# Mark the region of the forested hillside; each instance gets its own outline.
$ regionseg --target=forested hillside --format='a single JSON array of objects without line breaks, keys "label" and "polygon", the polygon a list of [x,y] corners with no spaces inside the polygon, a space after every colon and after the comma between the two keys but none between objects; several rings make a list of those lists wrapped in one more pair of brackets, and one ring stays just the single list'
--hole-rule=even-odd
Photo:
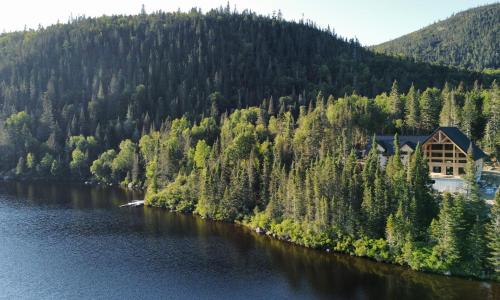
[{"label": "forested hillside", "polygon": [[277,97],[289,95],[293,104],[306,104],[320,91],[338,96],[355,92],[370,96],[389,90],[393,80],[397,79],[401,88],[407,89],[413,82],[418,89],[430,86],[442,87],[445,81],[456,85],[461,81],[470,86],[476,79],[487,85],[491,80],[483,75],[418,64],[371,53],[354,41],[347,42],[326,31],[309,24],[287,22],[278,18],[263,17],[250,13],[233,13],[228,9],[208,12],[206,16],[194,10],[189,13],[157,13],[149,15],[84,18],[38,30],[0,35],[0,119],[4,119],[13,113],[25,110],[37,128],[36,139],[46,141],[51,133],[55,133],[58,145],[62,146],[68,135],[97,134],[107,138],[107,144],[115,146],[124,137],[136,136],[153,123],[157,126],[168,116],[177,117],[187,113],[191,118],[209,113],[212,108],[221,112],[240,107],[260,104],[264,98]]},{"label": "forested hillside", "polygon": [[390,94],[380,94],[375,100],[356,95],[339,98],[318,96],[310,106],[300,108],[296,118],[293,110],[279,109],[271,102],[266,106],[236,110],[219,118],[207,117],[194,124],[184,117],[164,124],[161,130],[152,130],[136,143],[129,140],[122,142],[119,151],[109,150],[99,156],[92,164],[90,171],[97,180],[106,183],[122,180],[126,183],[139,184],[144,180],[147,186],[146,203],[176,211],[198,214],[205,218],[242,223],[278,238],[314,248],[327,249],[409,266],[414,269],[461,275],[500,279],[500,192],[497,196],[497,204],[491,212],[479,195],[479,187],[475,180],[471,149],[468,154],[465,180],[469,189],[465,195],[441,195],[431,190],[428,166],[419,145],[408,164],[403,164],[397,149],[385,168],[381,167],[376,147],[372,147],[366,158],[360,159],[357,152],[366,145],[367,131],[416,133],[429,132],[439,125],[459,126],[475,140],[482,139],[488,152],[500,151],[500,97],[498,85],[486,90],[477,87],[468,91],[447,86],[442,90],[429,88],[422,92],[413,87],[401,94],[395,81]]},{"label": "forested hillside", "polygon": [[408,57],[420,61],[477,70],[500,68],[500,3],[497,3],[467,10],[442,21],[437,22],[422,29],[373,47],[376,52]]},{"label": "forested hillside", "polygon": [[373,133],[429,133],[440,125],[459,127],[490,154],[493,161],[500,155],[500,98],[498,85],[491,76],[416,63],[371,53],[353,41],[347,42],[310,24],[295,23],[248,13],[233,13],[227,9],[201,14],[197,12],[83,19],[38,30],[0,35],[0,176],[18,179],[68,180],[123,185],[147,189],[146,203],[218,220],[241,222],[268,231],[278,237],[311,247],[324,248],[406,265],[416,269],[492,278],[500,276],[500,210],[496,207],[490,216],[483,202],[479,200],[470,158],[467,179],[471,188],[466,197],[441,196],[433,193],[429,185],[427,164],[419,149],[406,167],[395,158],[385,169],[381,169],[375,149],[362,161],[358,156]]}]

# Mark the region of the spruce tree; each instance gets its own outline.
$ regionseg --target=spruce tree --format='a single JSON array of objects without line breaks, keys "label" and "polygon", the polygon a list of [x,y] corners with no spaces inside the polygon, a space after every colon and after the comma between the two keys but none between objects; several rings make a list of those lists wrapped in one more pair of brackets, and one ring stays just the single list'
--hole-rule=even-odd
[{"label": "spruce tree", "polygon": [[419,130],[420,122],[420,113],[419,98],[417,93],[413,84],[412,85],[406,96],[406,125],[411,133],[414,134]]},{"label": "spruce tree", "polygon": [[17,166],[16,164],[15,174],[18,176],[23,175],[25,172],[26,167],[25,160],[23,156],[21,156],[18,161]]},{"label": "spruce tree", "polygon": [[271,116],[275,115],[276,114],[276,110],[274,100],[272,96],[271,96],[269,100],[268,115]]},{"label": "spruce tree", "polygon": [[390,97],[392,108],[391,106],[391,111],[393,115],[394,120],[402,120],[404,115],[404,103],[401,98],[399,94],[398,88],[398,84],[396,80],[394,80],[394,81],[391,88]]},{"label": "spruce tree", "polygon": [[403,205],[404,207],[408,207],[408,192],[406,179],[405,168],[401,159],[399,145],[399,139],[397,133],[394,137],[393,145],[394,149],[394,155],[389,158],[387,163],[386,170],[386,174],[387,182],[390,188],[388,201],[389,200],[388,212],[386,213],[391,213],[395,211],[398,205],[398,203]]},{"label": "spruce tree", "polygon": [[429,173],[427,161],[423,155],[421,145],[418,144],[410,160],[407,170],[408,199],[411,199],[410,212],[412,222],[412,228],[415,234],[420,235],[426,230],[436,212],[436,204],[432,195],[432,191],[430,183]]},{"label": "spruce tree", "polygon": [[496,159],[498,161],[500,157],[500,93],[499,88],[496,81],[494,81],[491,86],[489,104],[489,108],[486,114],[486,116],[488,119],[485,130],[484,145],[485,143],[486,148]]},{"label": "spruce tree", "polygon": [[448,83],[446,83],[441,93],[442,108],[439,116],[440,122],[439,121],[440,126],[452,126],[452,112],[453,106],[451,98],[452,98]]},{"label": "spruce tree", "polygon": [[420,96],[420,127],[425,133],[432,132],[439,124],[440,106],[437,100],[438,100],[436,94],[436,89],[427,88]]},{"label": "spruce tree", "polygon": [[475,98],[473,98],[470,94],[466,96],[465,103],[463,109],[463,116],[461,124],[461,128],[466,135],[470,138],[472,138],[473,132],[473,130],[476,125],[477,121],[479,117],[477,110],[477,106],[475,102]]},{"label": "spruce tree", "polygon": [[39,139],[43,140],[48,138],[49,134],[55,129],[55,120],[53,110],[52,100],[50,94],[54,93],[45,92],[42,98],[42,113],[40,119],[41,126],[39,129]]},{"label": "spruce tree", "polygon": [[487,229],[487,234],[489,253],[488,260],[494,275],[498,279],[500,279],[500,191],[497,192],[493,206],[491,210],[490,219]]},{"label": "spruce tree", "polygon": [[386,229],[386,239],[393,254],[397,263],[403,263],[401,255],[406,241],[406,237],[410,232],[408,225],[408,220],[405,216],[402,202],[400,202],[397,209],[396,213],[394,215],[392,214],[387,218]]},{"label": "spruce tree", "polygon": [[140,161],[139,156],[136,152],[133,157],[133,162],[132,166],[131,175],[132,182],[133,184],[137,184],[139,183],[140,169]]},{"label": "spruce tree", "polygon": [[466,270],[469,274],[473,274],[480,277],[484,276],[486,270],[488,253],[486,234],[486,220],[482,219],[481,217],[477,216],[468,232],[466,236],[466,247],[464,257],[465,264],[466,266]]},{"label": "spruce tree", "polygon": [[372,148],[365,163],[365,167],[363,171],[364,189],[362,207],[364,218],[366,222],[364,226],[367,234],[372,237],[379,237],[383,234],[387,202],[387,196],[385,184],[385,177],[380,165],[379,159],[375,144],[373,143]]},{"label": "spruce tree", "polygon": [[469,146],[467,153],[467,161],[465,169],[466,173],[465,177],[466,193],[466,200],[465,198],[466,210],[464,217],[467,224],[466,228],[467,232],[467,242],[463,259],[467,265],[466,267],[471,274],[481,275],[484,271],[486,263],[486,254],[487,250],[486,241],[484,238],[486,230],[485,228],[487,223],[487,209],[484,201],[480,198],[479,187],[476,179],[475,168],[475,162],[473,158],[473,153],[472,142]]},{"label": "spruce tree", "polygon": [[437,220],[433,220],[431,226],[432,237],[436,241],[436,245],[433,248],[432,255],[436,261],[435,268],[443,272],[460,271],[460,264],[463,253],[462,252],[465,237],[464,226],[464,210],[465,210],[463,197],[461,196],[452,197],[449,193],[446,193],[443,198],[439,214]]}]

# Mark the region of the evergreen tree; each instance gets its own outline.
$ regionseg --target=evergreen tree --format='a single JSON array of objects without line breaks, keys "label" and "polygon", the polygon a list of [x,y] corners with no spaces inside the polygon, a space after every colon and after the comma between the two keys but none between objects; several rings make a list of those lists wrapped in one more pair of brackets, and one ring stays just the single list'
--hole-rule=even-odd
[{"label": "evergreen tree", "polygon": [[403,263],[401,255],[406,242],[406,236],[410,233],[410,229],[408,227],[408,219],[403,215],[405,215],[401,201],[395,215],[391,214],[387,219],[386,228],[386,233],[385,237],[395,257],[395,260],[399,263]]},{"label": "evergreen tree", "polygon": [[500,156],[500,95],[499,88],[495,80],[491,87],[489,106],[488,110],[486,114],[488,119],[485,130],[485,138],[484,140],[486,148],[491,154],[493,154],[497,162]]},{"label": "evergreen tree", "polygon": [[444,196],[438,218],[432,221],[431,230],[433,238],[436,242],[436,245],[434,246],[432,255],[436,261],[437,268],[443,271],[455,271],[460,270],[460,261],[462,257],[463,240],[465,235],[464,228],[464,204],[463,197],[459,196],[453,197],[447,193]]},{"label": "evergreen tree", "polygon": [[436,243],[432,251],[432,255],[436,260],[437,268],[444,272],[449,272],[457,268],[461,258],[461,248],[463,247],[464,227],[464,205],[462,196],[453,197],[448,193],[444,195],[437,221],[436,219],[432,221],[431,228],[432,236]]},{"label": "evergreen tree", "polygon": [[39,139],[43,140],[48,138],[48,134],[55,129],[55,120],[53,112],[52,99],[50,98],[52,93],[52,98],[54,93],[53,91],[51,92],[46,92],[42,97],[42,113],[40,119],[41,126],[39,129]]},{"label": "evergreen tree", "polygon": [[133,162],[131,172],[131,177],[132,181],[134,184],[138,184],[139,183],[140,173],[140,165],[139,156],[136,152],[133,157]]},{"label": "evergreen tree", "polygon": [[403,119],[404,113],[404,103],[401,98],[399,94],[398,87],[398,82],[395,80],[392,85],[390,93],[390,97],[392,106],[391,111],[393,115],[394,120],[399,120]]},{"label": "evergreen tree", "polygon": [[407,175],[407,180],[409,192],[408,196],[412,203],[410,205],[410,216],[412,229],[416,235],[421,235],[427,228],[436,212],[436,205],[432,196],[427,160],[424,158],[420,144],[418,144],[410,160]]},{"label": "evergreen tree", "polygon": [[483,200],[480,199],[479,188],[476,178],[475,162],[473,158],[473,149],[471,144],[468,149],[467,156],[467,163],[465,168],[466,174],[464,178],[466,187],[465,201],[466,205],[466,212],[464,215],[465,220],[467,223],[466,230],[468,231],[467,236],[467,247],[466,247],[463,260],[467,263],[467,268],[470,273],[480,275],[484,272],[486,264],[486,257],[487,247],[485,237],[487,218],[487,209]]},{"label": "evergreen tree", "polygon": [[394,137],[393,147],[394,149],[394,155],[389,158],[387,163],[386,170],[386,174],[387,182],[390,188],[390,196],[388,200],[390,201],[387,213],[392,213],[397,207],[400,202],[404,207],[408,207],[408,191],[406,179],[405,168],[401,160],[398,135],[396,134]]},{"label": "evergreen tree", "polygon": [[[371,133],[430,132],[438,125],[441,111],[440,90],[428,85],[440,86],[446,78],[452,81],[443,90],[443,117],[449,125],[459,125],[479,140],[493,153],[499,148],[498,89],[495,83],[487,90],[476,84],[473,91],[451,86],[464,79],[467,88],[475,78],[487,85],[493,76],[413,63],[384,56],[375,56],[354,42],[346,42],[312,26],[273,19],[246,12],[242,14],[216,10],[204,15],[198,12],[169,14],[160,12],[150,15],[81,20],[32,33],[29,43],[11,33],[4,36],[0,58],[0,176],[15,172],[20,176],[35,178],[85,180],[147,187],[146,204],[198,214],[202,217],[259,226],[281,238],[317,248],[330,248],[409,265],[413,268],[443,271],[448,268],[481,277],[486,266],[485,229],[487,214],[478,196],[473,175],[466,178],[472,190],[458,205],[454,199],[437,219],[439,195],[431,191],[428,166],[419,144],[409,163],[401,161],[397,135],[394,142],[395,155],[382,167],[374,136],[368,157],[359,157]],[[435,241],[429,242],[428,229],[432,219],[436,220],[433,227]],[[308,47],[304,35],[322,47]],[[102,38],[95,44],[93,32],[101,32]],[[248,32],[248,28],[259,28],[257,36]],[[467,114],[475,109],[477,121]],[[405,97],[398,91],[410,88]],[[354,55],[356,59],[338,60]],[[317,65],[318,56],[325,60]],[[428,254],[433,247],[435,255]]]},{"label": "evergreen tree", "polygon": [[384,174],[381,168],[375,142],[374,142],[367,159],[365,162],[365,167],[363,171],[364,188],[362,205],[363,213],[366,222],[364,225],[366,232],[368,235],[376,238],[381,236],[383,232],[385,224],[384,224],[387,211],[386,209],[387,201],[387,197]]},{"label": "evergreen tree", "polygon": [[268,115],[270,115],[271,116],[276,114],[276,110],[274,100],[272,96],[271,96],[269,100]]},{"label": "evergreen tree", "polygon": [[[472,143],[470,143],[466,156],[465,174],[464,179],[466,191],[466,196],[468,201],[476,207],[482,202],[479,197],[479,186],[477,182],[476,171],[477,168],[473,156],[473,148]],[[476,216],[479,212],[476,210],[473,211]]]},{"label": "evergreen tree", "polygon": [[20,157],[17,164],[15,174],[19,176],[19,175],[23,175],[25,172],[25,161],[24,157]]},{"label": "evergreen tree", "polygon": [[469,138],[472,138],[473,130],[475,126],[478,119],[477,105],[475,102],[475,98],[474,98],[470,95],[468,95],[465,100],[465,103],[463,109],[463,116],[461,126],[461,128],[464,132]]},{"label": "evergreen tree", "polygon": [[452,100],[453,96],[451,91],[450,90],[448,83],[446,83],[441,93],[442,108],[440,114],[440,126],[452,126],[453,122],[452,117],[453,104]]},{"label": "evergreen tree", "polygon": [[498,279],[500,279],[500,192],[497,192],[494,204],[491,210],[491,214],[490,221],[488,225],[487,230],[488,245],[490,253],[488,257],[489,262],[493,271],[494,275]]},{"label": "evergreen tree", "polygon": [[436,129],[439,124],[440,106],[438,101],[438,97],[436,94],[436,90],[428,88],[421,94],[420,101],[420,128],[425,132],[431,132]]},{"label": "evergreen tree", "polygon": [[412,85],[406,96],[406,125],[413,135],[419,128],[421,120],[420,115],[419,97],[413,84]]}]

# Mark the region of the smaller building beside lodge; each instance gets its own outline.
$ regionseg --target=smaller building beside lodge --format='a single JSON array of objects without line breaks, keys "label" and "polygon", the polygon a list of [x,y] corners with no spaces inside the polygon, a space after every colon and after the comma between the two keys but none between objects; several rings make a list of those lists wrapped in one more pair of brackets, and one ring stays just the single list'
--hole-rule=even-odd
[{"label": "smaller building beside lodge", "polygon": [[[434,188],[441,191],[459,192],[463,186],[463,181],[461,176],[465,174],[465,168],[467,161],[466,157],[469,147],[472,147],[472,155],[475,163],[474,164],[476,179],[480,181],[484,159],[487,155],[462,132],[457,127],[438,127],[432,134],[425,136],[398,136],[399,148],[401,158],[404,164],[407,164],[412,153],[415,151],[417,144],[420,144],[424,155],[428,160],[430,176],[435,180]],[[388,158],[394,154],[394,136],[376,136],[375,141],[381,164],[385,166]]]}]

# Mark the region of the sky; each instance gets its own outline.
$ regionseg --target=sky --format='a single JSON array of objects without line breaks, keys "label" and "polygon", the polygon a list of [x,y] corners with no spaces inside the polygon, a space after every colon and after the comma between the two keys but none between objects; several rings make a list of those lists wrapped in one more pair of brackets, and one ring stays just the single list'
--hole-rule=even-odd
[{"label": "sky", "polygon": [[[463,0],[287,0],[278,1],[273,0],[231,0],[230,5],[240,11],[248,9],[260,14],[269,15],[280,10],[285,19],[290,20],[310,19],[320,26],[333,28],[338,35],[349,38],[356,38],[364,45],[373,45],[396,38],[448,17],[463,10],[499,1]],[[36,28],[40,25],[47,26],[58,22],[65,23],[70,16],[96,16],[118,14],[138,14],[143,3],[148,13],[159,10],[168,11],[180,10],[186,11],[193,7],[201,8],[203,12],[219,6],[226,6],[227,1],[219,0],[82,0],[2,0],[0,4],[0,32],[6,32],[20,30],[24,28]]]}]

